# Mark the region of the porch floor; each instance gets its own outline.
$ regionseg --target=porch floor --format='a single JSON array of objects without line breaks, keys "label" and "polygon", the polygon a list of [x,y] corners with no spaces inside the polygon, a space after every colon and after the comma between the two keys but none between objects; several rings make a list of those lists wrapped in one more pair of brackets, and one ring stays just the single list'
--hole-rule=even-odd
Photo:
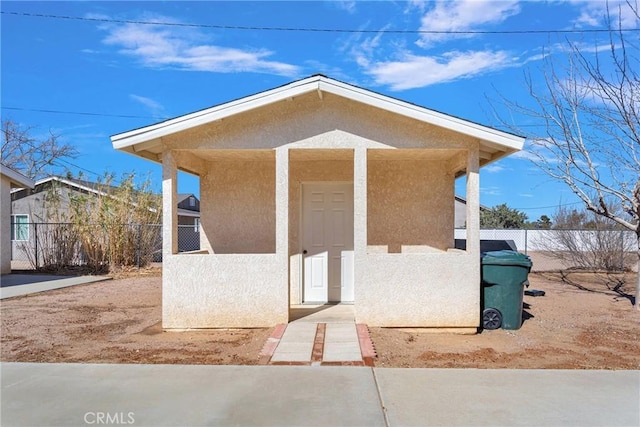
[{"label": "porch floor", "polygon": [[351,304],[323,304],[311,305],[305,304],[303,305],[291,305],[289,313],[290,323],[355,323],[354,306]]}]

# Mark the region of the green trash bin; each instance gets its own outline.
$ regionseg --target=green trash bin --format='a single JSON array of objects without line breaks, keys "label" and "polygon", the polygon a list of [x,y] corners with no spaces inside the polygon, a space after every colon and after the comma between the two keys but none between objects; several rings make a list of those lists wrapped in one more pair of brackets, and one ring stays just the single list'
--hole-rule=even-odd
[{"label": "green trash bin", "polygon": [[515,330],[520,328],[522,323],[522,315],[524,286],[528,284],[528,277],[532,264],[529,257],[514,251],[502,250],[482,253],[481,266],[482,292],[482,325],[484,329],[496,329],[502,326],[503,329]]}]

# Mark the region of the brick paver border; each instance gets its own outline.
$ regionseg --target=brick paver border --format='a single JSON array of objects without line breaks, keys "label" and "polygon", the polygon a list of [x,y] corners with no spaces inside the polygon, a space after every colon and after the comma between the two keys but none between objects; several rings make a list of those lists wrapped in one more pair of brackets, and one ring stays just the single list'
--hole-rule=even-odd
[{"label": "brick paver border", "polygon": [[359,345],[363,361],[323,362],[324,344],[326,332],[326,323],[318,323],[317,326],[311,358],[310,362],[291,361],[293,362],[281,361],[276,361],[272,362],[271,359],[285,332],[287,324],[278,324],[273,331],[265,343],[259,355],[259,360],[258,364],[263,365],[298,366],[364,366],[373,367],[375,358],[377,357],[376,351],[370,336],[370,332],[366,324],[356,324]]}]

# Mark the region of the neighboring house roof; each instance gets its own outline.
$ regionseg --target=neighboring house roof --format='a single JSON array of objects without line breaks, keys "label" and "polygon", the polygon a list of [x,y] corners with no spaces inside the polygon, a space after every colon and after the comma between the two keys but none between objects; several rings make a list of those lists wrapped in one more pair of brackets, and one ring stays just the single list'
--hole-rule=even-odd
[{"label": "neighboring house roof", "polygon": [[[467,201],[465,200],[467,199],[460,196],[456,195],[455,196],[455,200],[466,205]],[[479,205],[480,210],[489,210],[492,208],[489,208],[483,205]]]},{"label": "neighboring house roof", "polygon": [[177,203],[180,204],[182,203],[189,198],[192,197],[196,200],[198,200],[198,198],[192,193],[182,193],[177,195]]},{"label": "neighboring house roof", "polygon": [[480,165],[483,166],[522,149],[524,142],[524,138],[413,104],[320,75],[316,75],[300,80],[266,91],[145,127],[111,136],[113,147],[156,162],[161,162],[162,145],[161,138],[169,135],[292,98],[306,93],[317,92],[320,98],[326,93],[332,94],[436,126],[477,138],[480,143]]},{"label": "neighboring house roof", "polygon": [[[178,215],[188,217],[200,217],[199,205],[199,201],[197,197],[192,193],[182,193],[177,195]],[[194,198],[194,206],[190,206],[189,204],[185,203],[189,198]]]},{"label": "neighboring house roof", "polygon": [[35,185],[35,181],[14,170],[3,164],[0,164],[0,174],[5,177],[10,181],[12,187],[22,187],[33,188]]},{"label": "neighboring house roof", "polygon": [[181,203],[191,196],[195,196],[191,193],[181,193],[177,195],[177,202],[178,204]]},{"label": "neighboring house roof", "polygon": [[[74,178],[51,176],[37,181],[28,188],[33,188],[37,193],[46,183],[56,182],[78,190],[103,196],[108,195],[110,190],[116,189],[117,187],[104,184]],[[200,217],[199,212],[192,210],[182,209],[178,209],[178,215],[183,216]],[[189,193],[190,194],[183,194],[183,198],[178,201],[182,201],[191,196],[195,197],[194,195]],[[16,193],[25,189],[23,188],[15,188],[10,191]],[[22,187],[27,187],[23,185]],[[19,196],[18,198],[23,198]]]},{"label": "neighboring house roof", "polygon": [[35,182],[34,188],[42,188],[43,185],[48,183],[55,182],[80,190],[99,195],[107,195],[109,188],[114,189],[115,187],[106,185],[72,178],[53,176],[41,179]]}]

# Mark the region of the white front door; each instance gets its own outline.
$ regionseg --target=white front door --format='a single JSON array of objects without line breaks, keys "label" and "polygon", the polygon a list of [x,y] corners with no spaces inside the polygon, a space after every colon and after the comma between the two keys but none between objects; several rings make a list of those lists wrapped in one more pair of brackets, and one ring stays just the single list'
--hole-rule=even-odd
[{"label": "white front door", "polygon": [[302,240],[304,280],[303,302],[354,302],[353,215],[353,183],[325,182],[303,184],[302,205]]}]

